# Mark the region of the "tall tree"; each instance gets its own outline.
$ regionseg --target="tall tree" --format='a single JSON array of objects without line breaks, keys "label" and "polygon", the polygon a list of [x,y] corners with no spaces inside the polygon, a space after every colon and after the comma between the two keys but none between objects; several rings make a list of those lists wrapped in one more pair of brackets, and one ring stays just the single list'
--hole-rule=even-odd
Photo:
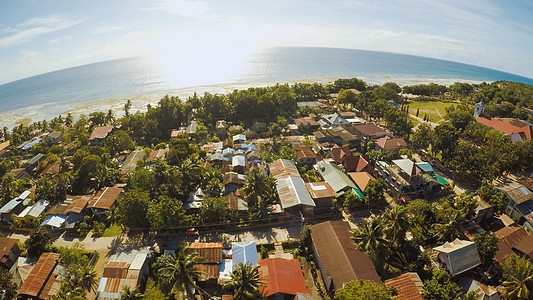
[{"label": "tall tree", "polygon": [[262,282],[259,276],[259,266],[252,266],[249,264],[238,263],[235,268],[231,274],[231,278],[225,285],[224,283],[223,289],[231,291],[233,294],[234,299],[240,300],[253,299],[261,299],[259,288]]},{"label": "tall tree", "polygon": [[164,289],[176,295],[186,295],[187,299],[192,299],[194,296],[194,292],[198,287],[195,281],[201,277],[202,277],[202,273],[196,270],[194,265],[200,262],[200,258],[196,252],[189,253],[188,246],[182,246],[176,253],[176,255],[170,255],[167,264],[163,267],[159,269],[158,277],[163,286]]},{"label": "tall tree", "polygon": [[381,272],[383,271],[387,255],[388,257],[390,242],[385,236],[384,223],[380,217],[371,217],[363,220],[352,232],[353,236],[352,237],[359,249],[368,253]]},{"label": "tall tree", "polygon": [[121,292],[120,295],[120,300],[140,300],[144,298],[144,296],[140,291],[139,286],[137,286],[134,288],[128,287],[130,286],[125,286]]},{"label": "tall tree", "polygon": [[502,265],[503,273],[503,279],[504,295],[505,299],[531,299],[531,291],[533,288],[533,264],[526,258],[521,258],[515,255],[504,261]]},{"label": "tall tree", "polygon": [[25,246],[27,250],[28,257],[39,257],[44,251],[49,251],[54,239],[51,233],[45,229],[41,227],[31,232],[29,238],[25,242]]}]

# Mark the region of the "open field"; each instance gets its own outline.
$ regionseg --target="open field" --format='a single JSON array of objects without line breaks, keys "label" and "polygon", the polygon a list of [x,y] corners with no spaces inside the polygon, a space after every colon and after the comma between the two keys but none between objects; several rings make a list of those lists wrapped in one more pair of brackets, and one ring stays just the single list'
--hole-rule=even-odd
[{"label": "open field", "polygon": [[416,116],[417,109],[419,109],[419,113],[418,117],[423,118],[427,114],[431,122],[437,123],[443,119],[446,114],[446,108],[454,105],[454,103],[435,101],[410,101],[408,105],[409,105],[409,113]]}]

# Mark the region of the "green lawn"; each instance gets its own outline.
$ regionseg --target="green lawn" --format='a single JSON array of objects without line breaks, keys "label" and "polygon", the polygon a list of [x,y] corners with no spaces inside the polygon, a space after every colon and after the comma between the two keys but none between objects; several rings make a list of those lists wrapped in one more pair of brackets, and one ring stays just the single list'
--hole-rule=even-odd
[{"label": "green lawn", "polygon": [[426,114],[429,116],[431,122],[437,123],[445,117],[446,113],[446,108],[455,104],[453,103],[444,102],[436,101],[410,101],[408,105],[409,105],[409,114],[416,115],[417,109],[419,109],[419,113],[418,117],[423,119]]},{"label": "green lawn", "polygon": [[112,224],[109,228],[105,229],[104,234],[103,232],[103,237],[111,237],[118,236],[122,234],[122,229],[120,226],[116,224]]}]

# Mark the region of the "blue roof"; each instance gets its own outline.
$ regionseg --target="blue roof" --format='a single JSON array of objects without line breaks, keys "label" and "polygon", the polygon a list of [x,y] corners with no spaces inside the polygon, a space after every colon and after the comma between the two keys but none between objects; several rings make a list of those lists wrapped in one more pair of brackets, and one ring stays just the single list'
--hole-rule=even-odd
[{"label": "blue roof", "polygon": [[426,162],[422,162],[420,163],[416,163],[417,166],[425,172],[428,173],[435,173],[435,172],[430,163]]},{"label": "blue roof", "polygon": [[256,243],[252,241],[253,242],[232,242],[232,259],[234,264],[242,263],[247,264],[254,266],[258,264],[258,254],[256,246]]},{"label": "blue roof", "polygon": [[393,101],[388,101],[387,104],[395,108],[398,108],[398,105]]}]

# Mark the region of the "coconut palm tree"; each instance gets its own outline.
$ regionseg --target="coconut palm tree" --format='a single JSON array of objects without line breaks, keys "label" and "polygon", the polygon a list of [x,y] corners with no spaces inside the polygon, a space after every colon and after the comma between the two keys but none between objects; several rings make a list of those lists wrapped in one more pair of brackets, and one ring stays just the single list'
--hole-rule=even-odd
[{"label": "coconut palm tree", "polygon": [[158,273],[159,279],[164,288],[175,293],[186,293],[188,297],[193,297],[195,289],[197,289],[196,280],[204,275],[195,269],[195,264],[201,262],[197,252],[189,253],[188,245],[183,247],[177,251],[175,256],[171,255],[165,266],[160,269]]},{"label": "coconut palm tree", "polygon": [[505,299],[531,299],[532,296],[531,291],[533,288],[533,264],[529,260],[515,256],[513,256],[505,261],[502,266],[503,270],[503,280],[504,294]]},{"label": "coconut palm tree", "polygon": [[231,274],[231,278],[222,288],[232,292],[234,299],[238,300],[253,299],[257,299],[261,297],[260,293],[259,288],[263,281],[259,277],[259,266],[252,266],[248,264],[239,263]]},{"label": "coconut palm tree", "polygon": [[140,300],[144,298],[144,296],[139,290],[139,286],[136,286],[136,287],[132,289],[131,287],[127,286],[125,286],[122,291],[120,295],[120,300]]},{"label": "coconut palm tree", "polygon": [[387,212],[383,216],[384,220],[386,223],[386,230],[387,236],[390,240],[395,246],[399,246],[405,239],[405,235],[409,228],[409,223],[406,215],[405,208],[401,206],[398,206],[393,208]]},{"label": "coconut palm tree", "polygon": [[97,274],[93,267],[89,265],[86,265],[81,268],[79,277],[78,282],[78,286],[85,290],[89,292],[91,291],[95,291],[95,287],[97,286]]},{"label": "coconut palm tree", "polygon": [[273,177],[267,175],[259,168],[254,168],[246,174],[246,186],[244,187],[244,191],[248,198],[255,202],[253,206],[260,206],[261,202],[270,203],[275,195],[275,181]]},{"label": "coconut palm tree", "polygon": [[67,284],[62,284],[59,290],[56,294],[52,296],[51,300],[82,300],[86,299],[85,295],[85,291],[82,287],[77,287],[73,289]]},{"label": "coconut palm tree", "polygon": [[464,231],[464,228],[462,224],[466,221],[464,217],[459,211],[454,211],[450,214],[449,214],[445,223],[436,223],[432,225],[433,229],[435,232],[434,236],[440,241],[444,242],[445,241],[452,241],[462,235]]},{"label": "coconut palm tree", "polygon": [[384,265],[389,251],[390,242],[386,239],[384,221],[379,217],[371,217],[363,220],[356,229],[353,230],[352,234],[352,238],[355,242],[360,250],[367,252],[371,257],[377,266],[382,270],[384,269]]}]

